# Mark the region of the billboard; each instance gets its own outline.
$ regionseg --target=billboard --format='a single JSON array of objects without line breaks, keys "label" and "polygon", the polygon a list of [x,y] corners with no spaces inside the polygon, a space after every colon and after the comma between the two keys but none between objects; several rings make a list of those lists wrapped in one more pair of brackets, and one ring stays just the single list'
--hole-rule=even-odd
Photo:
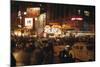
[{"label": "billboard", "polygon": [[32,29],[33,27],[33,18],[25,18],[25,27],[29,29]]},{"label": "billboard", "polygon": [[35,7],[33,8],[27,8],[27,12],[28,16],[33,17],[39,16],[40,12],[40,8],[39,7]]}]

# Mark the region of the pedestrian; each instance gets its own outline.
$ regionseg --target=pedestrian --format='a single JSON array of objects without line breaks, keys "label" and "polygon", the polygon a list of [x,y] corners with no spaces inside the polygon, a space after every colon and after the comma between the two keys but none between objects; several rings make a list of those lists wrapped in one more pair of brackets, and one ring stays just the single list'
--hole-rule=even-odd
[{"label": "pedestrian", "polygon": [[59,55],[61,62],[62,63],[69,63],[74,62],[74,61],[69,53],[69,52],[68,48],[63,48],[65,49],[60,52],[60,57]]},{"label": "pedestrian", "polygon": [[16,61],[12,53],[11,54],[11,67],[12,67],[16,66]]}]

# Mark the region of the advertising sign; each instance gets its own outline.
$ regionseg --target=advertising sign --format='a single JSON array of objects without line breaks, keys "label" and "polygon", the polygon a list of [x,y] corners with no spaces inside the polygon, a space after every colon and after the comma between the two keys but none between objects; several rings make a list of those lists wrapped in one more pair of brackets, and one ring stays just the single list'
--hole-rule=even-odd
[{"label": "advertising sign", "polygon": [[32,29],[33,25],[33,18],[25,18],[25,27],[29,29]]}]

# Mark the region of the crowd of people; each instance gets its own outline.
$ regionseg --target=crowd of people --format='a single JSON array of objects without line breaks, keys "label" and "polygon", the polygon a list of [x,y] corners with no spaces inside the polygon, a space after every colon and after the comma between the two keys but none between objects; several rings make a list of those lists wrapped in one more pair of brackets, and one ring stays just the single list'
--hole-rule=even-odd
[{"label": "crowd of people", "polygon": [[30,61],[29,59],[30,63],[29,61],[26,65],[33,65],[48,64],[55,64],[56,62],[54,54],[54,46],[64,45],[64,46],[68,45],[71,47],[68,47],[62,48],[64,49],[60,51],[59,54],[58,58],[60,59],[59,62],[62,63],[66,63],[75,62],[75,57],[74,59],[70,53],[69,55],[69,50],[70,52],[71,48],[74,44],[74,43],[79,42],[86,42],[88,44],[92,44],[92,47],[86,47],[89,49],[94,50],[94,47],[95,41],[94,37],[87,36],[85,37],[73,37],[69,36],[71,37],[56,38],[44,38],[36,37],[38,38],[32,37],[20,37],[15,36],[11,37],[11,65],[14,66],[15,66],[17,62],[16,63],[16,58],[14,61],[14,58],[13,53],[18,51],[23,50],[26,52],[30,53]]}]

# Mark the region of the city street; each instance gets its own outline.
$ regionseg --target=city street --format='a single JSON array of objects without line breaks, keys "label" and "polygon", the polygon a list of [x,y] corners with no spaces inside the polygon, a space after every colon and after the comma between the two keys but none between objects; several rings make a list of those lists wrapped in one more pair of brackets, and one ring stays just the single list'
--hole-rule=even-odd
[{"label": "city street", "polygon": [[[37,59],[36,58],[35,53],[36,55],[35,51],[36,52],[35,50],[30,52],[28,52],[22,49],[15,51],[13,54],[16,60],[16,65],[22,65],[20,66],[25,65],[32,65],[30,64],[34,65],[32,64],[37,65],[35,64]],[[76,55],[76,58],[78,58],[74,60],[76,60],[75,62],[79,62],[80,61],[79,60],[83,61],[89,61],[89,59],[95,60],[94,59],[94,52],[89,50],[87,51],[88,50],[80,51],[78,49],[74,49],[74,51]],[[61,46],[53,46],[55,51],[53,54],[55,56],[51,59],[53,59],[52,62],[53,63],[61,63],[61,59],[59,57],[60,50],[61,52],[63,50],[65,46],[61,45],[63,46],[59,45]],[[45,58],[44,58],[41,64],[46,64],[44,63],[49,64],[45,62],[49,61],[50,60],[45,60]],[[39,52],[38,50],[37,52]],[[41,54],[40,56],[42,56]],[[79,59],[78,61],[77,59]],[[45,54],[45,56],[46,56],[46,55]],[[48,58],[49,58],[49,57],[48,56]]]},{"label": "city street", "polygon": [[89,6],[65,4],[50,3],[34,2],[13,1],[12,1],[11,2],[11,66],[37,65],[48,64],[66,63],[83,62],[95,61],[95,7],[93,6]]}]

